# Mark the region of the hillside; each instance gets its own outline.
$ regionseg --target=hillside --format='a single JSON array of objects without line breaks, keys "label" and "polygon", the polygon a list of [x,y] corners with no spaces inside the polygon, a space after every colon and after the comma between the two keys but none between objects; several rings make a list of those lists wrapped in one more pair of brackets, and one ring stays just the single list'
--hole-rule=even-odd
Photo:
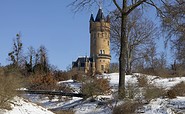
[{"label": "hillside", "polygon": [[[118,81],[119,80],[118,73],[114,73],[110,74],[104,74],[103,77],[109,79],[110,84],[112,92],[111,94],[97,96],[95,100],[87,99],[85,100],[81,98],[73,97],[72,98],[68,97],[62,97],[60,98],[56,96],[51,96],[54,97],[50,100],[48,96],[25,94],[24,97],[25,98],[32,102],[39,104],[45,108],[41,108],[40,106],[30,103],[26,100],[18,97],[16,97],[14,102],[16,106],[13,106],[13,110],[9,111],[5,111],[7,112],[4,114],[14,114],[16,111],[16,114],[52,114],[51,112],[46,110],[47,109],[54,111],[65,110],[71,110],[75,112],[75,114],[110,114],[112,113],[115,106],[123,103],[127,101],[124,100],[120,101],[116,100],[117,95]],[[153,93],[160,92],[161,88],[165,89],[163,90],[168,90],[178,84],[182,82],[182,81],[185,82],[185,77],[165,78],[161,78],[157,76],[153,76],[137,74],[133,74],[135,75],[127,75],[126,78],[126,87],[129,88],[131,84],[132,86],[133,84],[132,90],[141,90],[135,93],[134,94],[134,98],[131,100],[144,100],[145,103],[139,108],[135,111],[136,113],[153,114],[166,114],[185,113],[185,96],[177,96],[176,98],[170,99],[167,97],[161,96],[151,99],[147,103],[143,97],[143,88],[145,87],[139,87],[138,77],[144,76],[148,81],[147,83],[149,86],[149,84],[154,86],[160,89],[155,90],[150,92]],[[70,87],[77,93],[80,91],[81,83],[71,80],[68,80],[64,81],[58,83],[60,84],[62,83],[67,85]]]},{"label": "hillside", "polygon": [[13,101],[11,103],[12,110],[0,110],[0,114],[54,114],[50,111],[49,111],[46,109],[40,106],[35,104],[36,103],[32,103],[27,100],[20,97],[15,97]]}]

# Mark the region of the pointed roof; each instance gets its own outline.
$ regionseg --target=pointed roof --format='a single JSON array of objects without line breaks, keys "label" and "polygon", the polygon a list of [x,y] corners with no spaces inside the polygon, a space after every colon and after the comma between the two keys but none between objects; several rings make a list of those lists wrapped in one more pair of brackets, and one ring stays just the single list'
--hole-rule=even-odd
[{"label": "pointed roof", "polygon": [[90,21],[93,21],[94,23],[94,18],[93,14],[91,14]]},{"label": "pointed roof", "polygon": [[110,22],[110,17],[111,16],[107,15],[106,20],[108,22]]},{"label": "pointed roof", "polygon": [[105,20],[105,17],[104,17],[102,8],[100,7],[97,14],[95,21],[98,22],[102,20]]}]

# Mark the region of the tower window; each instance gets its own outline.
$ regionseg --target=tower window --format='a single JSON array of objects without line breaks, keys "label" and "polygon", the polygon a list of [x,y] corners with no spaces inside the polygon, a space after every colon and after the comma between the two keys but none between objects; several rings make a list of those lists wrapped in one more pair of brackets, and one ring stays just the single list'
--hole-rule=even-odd
[{"label": "tower window", "polygon": [[104,65],[101,65],[101,70],[104,70]]},{"label": "tower window", "polygon": [[105,50],[100,50],[100,54],[105,54]]},{"label": "tower window", "polygon": [[110,43],[108,40],[108,45],[109,47]]},{"label": "tower window", "polygon": [[103,54],[105,54],[105,50],[103,50]]},{"label": "tower window", "polygon": [[102,54],[102,50],[100,50],[100,54]]}]

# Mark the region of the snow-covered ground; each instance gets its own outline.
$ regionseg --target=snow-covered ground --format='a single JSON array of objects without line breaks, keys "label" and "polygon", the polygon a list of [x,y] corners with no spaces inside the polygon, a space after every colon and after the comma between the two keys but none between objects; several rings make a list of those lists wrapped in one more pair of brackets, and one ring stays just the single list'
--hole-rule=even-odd
[{"label": "snow-covered ground", "polygon": [[42,107],[30,102],[27,100],[19,97],[15,97],[11,104],[12,110],[0,110],[0,114],[54,114],[54,113]]},{"label": "snow-covered ground", "polygon": [[[25,98],[44,107],[45,108],[41,108],[40,106],[30,103],[26,100],[21,98],[15,98],[17,99],[15,103],[15,104],[19,104],[18,106],[14,106],[12,111],[6,111],[6,113],[4,114],[49,114],[53,113],[45,109],[49,109],[53,111],[62,110],[72,110],[77,114],[111,114],[112,110],[115,105],[115,101],[111,100],[115,98],[114,94],[102,96],[98,96],[98,98],[94,101],[93,101],[89,99],[85,100],[81,98],[73,97],[72,98],[68,97],[63,97],[59,98],[55,96],[51,101],[48,97],[41,95],[31,95],[27,94],[23,97]],[[160,98],[152,99],[149,103],[144,105],[142,109],[139,111],[145,114],[173,114],[178,113],[185,114],[185,96],[180,96],[174,99],[162,98]],[[185,82],[185,77],[167,78],[161,78],[157,76],[149,76],[145,75],[147,78],[149,83],[161,88],[168,89],[183,81]],[[117,91],[119,78],[119,74],[117,73],[114,73],[110,74],[104,74],[103,77],[109,79],[111,88],[112,87],[113,92]],[[81,83],[72,80],[69,80],[65,81],[59,82],[59,84],[65,84],[72,88],[73,88],[74,92],[78,93],[79,92],[81,87]],[[132,75],[128,75],[125,77],[126,85],[127,87],[128,82],[137,85],[138,81],[137,82],[137,77],[141,75],[137,73],[137,74]],[[107,103],[107,99],[112,101]],[[18,111],[15,113],[13,112]],[[35,110],[36,112],[33,111]]]}]

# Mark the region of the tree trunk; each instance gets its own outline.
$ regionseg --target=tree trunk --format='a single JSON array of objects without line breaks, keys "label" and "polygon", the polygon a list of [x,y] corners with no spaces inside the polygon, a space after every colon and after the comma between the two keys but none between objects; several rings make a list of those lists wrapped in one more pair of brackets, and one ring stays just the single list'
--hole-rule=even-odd
[{"label": "tree trunk", "polygon": [[120,40],[121,46],[120,50],[119,65],[119,88],[118,93],[119,91],[119,98],[124,98],[125,96],[125,75],[126,71],[125,73],[126,69],[126,60],[127,44],[126,30],[126,26],[127,16],[124,12],[126,12],[126,7],[127,3],[125,2],[128,0],[123,0],[122,12],[121,25],[121,40],[120,38],[121,42]]},{"label": "tree trunk", "polygon": [[132,63],[131,65],[132,59],[132,51],[131,50],[127,48],[128,52],[127,55],[128,53],[127,58],[127,67],[126,74],[131,75],[132,73],[132,66],[131,68]]}]

